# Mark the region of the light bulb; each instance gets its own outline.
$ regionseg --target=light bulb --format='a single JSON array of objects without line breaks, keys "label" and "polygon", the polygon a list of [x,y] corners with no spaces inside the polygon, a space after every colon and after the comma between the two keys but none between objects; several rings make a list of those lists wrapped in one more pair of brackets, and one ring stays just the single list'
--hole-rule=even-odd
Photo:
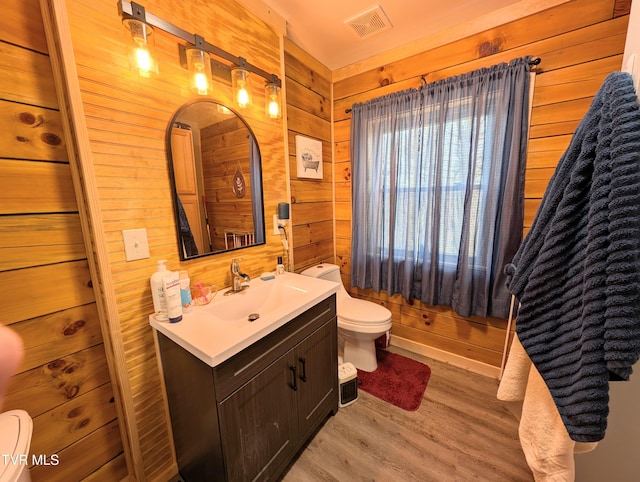
[{"label": "light bulb", "polygon": [[151,77],[158,74],[158,66],[155,57],[155,47],[152,27],[139,20],[129,18],[123,20],[123,25],[130,32],[131,43],[129,49],[129,61],[131,71],[143,77]]},{"label": "light bulb", "polygon": [[280,117],[279,116],[279,106],[277,100],[271,99],[269,100],[268,109],[268,113],[269,117],[274,118]]},{"label": "light bulb", "polygon": [[235,95],[234,95],[236,102],[241,109],[247,107],[252,104],[251,93],[251,83],[249,73],[248,71],[241,68],[236,68],[232,70],[232,84]]},{"label": "light bulb", "polygon": [[239,89],[237,93],[237,102],[239,106],[244,108],[245,107],[250,104],[250,97],[248,92],[246,88],[242,87],[244,88]]},{"label": "light bulb", "polygon": [[273,83],[267,83],[265,86],[265,111],[266,115],[270,118],[280,118],[282,114],[281,105],[281,95],[280,88],[277,84]]},{"label": "light bulb", "polygon": [[189,48],[186,50],[187,64],[190,75],[189,83],[191,91],[199,95],[208,95],[211,88],[211,67],[209,54],[206,52],[197,48]]},{"label": "light bulb", "polygon": [[194,75],[194,81],[196,92],[200,95],[207,95],[209,87],[209,84],[205,74],[201,72],[199,72]]},{"label": "light bulb", "polygon": [[153,61],[149,52],[146,48],[140,47],[135,50],[136,63],[141,75],[148,76],[148,74],[153,68]]}]

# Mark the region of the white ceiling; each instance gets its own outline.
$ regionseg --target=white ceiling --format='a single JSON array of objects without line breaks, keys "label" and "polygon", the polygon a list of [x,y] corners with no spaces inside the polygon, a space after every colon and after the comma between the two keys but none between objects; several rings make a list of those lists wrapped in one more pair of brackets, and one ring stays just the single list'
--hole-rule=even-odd
[{"label": "white ceiling", "polygon": [[[261,0],[287,21],[287,37],[314,57],[331,70],[335,70],[466,22],[518,2],[520,0]],[[352,27],[345,25],[344,21],[370,9],[376,5],[380,6],[392,25],[391,29],[380,31],[363,40],[355,35]]]}]

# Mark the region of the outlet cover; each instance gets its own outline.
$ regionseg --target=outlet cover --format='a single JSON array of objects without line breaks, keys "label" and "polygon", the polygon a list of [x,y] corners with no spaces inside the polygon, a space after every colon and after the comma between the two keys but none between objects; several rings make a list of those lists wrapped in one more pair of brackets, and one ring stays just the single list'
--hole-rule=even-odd
[{"label": "outlet cover", "polygon": [[136,229],[122,230],[125,252],[126,261],[130,261],[148,258],[150,257],[147,235],[146,229],[143,228]]},{"label": "outlet cover", "polygon": [[286,228],[287,223],[287,219],[279,219],[277,214],[273,214],[273,231],[274,235],[279,235],[284,234],[280,227]]}]

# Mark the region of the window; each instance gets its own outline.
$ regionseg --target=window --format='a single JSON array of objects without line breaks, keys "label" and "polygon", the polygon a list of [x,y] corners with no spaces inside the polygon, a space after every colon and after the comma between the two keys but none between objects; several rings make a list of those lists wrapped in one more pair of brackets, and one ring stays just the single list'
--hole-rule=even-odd
[{"label": "window", "polygon": [[519,245],[522,231],[523,189],[528,103],[528,60],[519,60],[399,93],[354,106],[352,113],[353,232],[352,239],[352,284],[362,288],[386,289],[390,294],[401,293],[408,299],[418,298],[426,303],[452,305],[461,315],[506,316],[510,297],[504,285],[502,270]]}]

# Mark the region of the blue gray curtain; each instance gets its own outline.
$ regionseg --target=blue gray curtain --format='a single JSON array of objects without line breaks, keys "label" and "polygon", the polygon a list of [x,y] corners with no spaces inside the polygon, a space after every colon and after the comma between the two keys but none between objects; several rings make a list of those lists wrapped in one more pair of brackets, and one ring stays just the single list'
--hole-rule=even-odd
[{"label": "blue gray curtain", "polygon": [[352,106],[351,132],[352,188],[352,244],[351,273],[353,286],[402,294],[408,300],[418,299],[430,305],[450,305],[462,316],[507,316],[510,302],[503,268],[512,258],[521,242],[523,225],[524,179],[528,125],[529,57],[390,95]]}]

